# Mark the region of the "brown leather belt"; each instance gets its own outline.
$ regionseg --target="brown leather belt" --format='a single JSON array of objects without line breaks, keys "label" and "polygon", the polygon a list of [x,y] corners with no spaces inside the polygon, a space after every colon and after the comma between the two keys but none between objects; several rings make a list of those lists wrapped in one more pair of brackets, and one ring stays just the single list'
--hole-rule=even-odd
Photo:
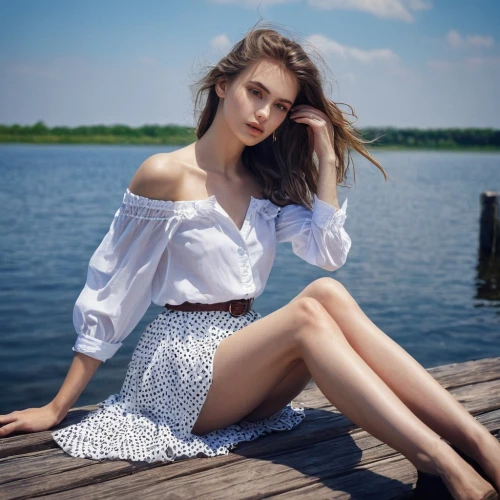
[{"label": "brown leather belt", "polygon": [[254,298],[248,299],[236,299],[224,302],[214,303],[208,304],[187,302],[177,305],[165,304],[165,308],[174,310],[189,311],[229,311],[232,316],[241,316],[251,310]]}]

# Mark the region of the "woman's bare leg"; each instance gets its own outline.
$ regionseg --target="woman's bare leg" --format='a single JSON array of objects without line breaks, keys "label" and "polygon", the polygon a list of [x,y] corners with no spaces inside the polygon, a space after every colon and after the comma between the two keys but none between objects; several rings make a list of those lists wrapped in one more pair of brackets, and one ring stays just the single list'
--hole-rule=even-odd
[{"label": "woman's bare leg", "polygon": [[351,346],[417,417],[438,434],[478,461],[494,482],[496,487],[500,490],[500,443],[421,365],[406,351],[376,326],[366,315],[341,283],[333,279],[326,277],[312,282],[293,300],[308,297],[317,299],[338,325]]},{"label": "woman's bare leg", "polygon": [[300,395],[312,378],[310,372],[302,359],[297,359],[295,365],[291,368],[287,374],[272,390],[266,397],[264,401],[249,414],[245,416],[245,421],[254,422],[270,416],[285,406]]},{"label": "woman's bare leg", "polygon": [[291,364],[299,357],[303,360],[316,383],[326,398],[349,419],[404,455],[419,469],[441,475],[455,498],[481,498],[480,494],[491,490],[491,485],[484,480],[443,441],[438,435],[415,416],[352,348],[333,319],[315,299],[303,298],[292,302],[275,312],[241,329],[221,342],[215,354],[213,382],[193,432],[201,434],[236,422],[263,401],[276,384],[289,372]]}]

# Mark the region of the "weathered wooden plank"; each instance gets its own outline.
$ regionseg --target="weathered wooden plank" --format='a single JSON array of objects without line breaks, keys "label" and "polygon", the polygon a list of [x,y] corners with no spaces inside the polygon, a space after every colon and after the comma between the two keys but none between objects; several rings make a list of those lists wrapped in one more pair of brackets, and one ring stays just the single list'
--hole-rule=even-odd
[{"label": "weathered wooden plank", "polygon": [[[5,483],[0,486],[0,499],[5,500],[9,499],[30,498],[60,491],[69,490],[79,487],[120,478],[134,474],[141,470],[152,471],[159,467],[168,467],[169,477],[173,478],[214,468],[216,465],[213,460],[217,460],[220,463],[244,460],[244,457],[230,454],[210,460],[197,458],[180,460],[170,464],[162,463],[149,464],[145,462],[138,462],[119,460],[96,461],[71,457],[64,453],[61,449],[38,452],[42,454],[55,454],[51,469],[42,471],[38,476],[27,474]],[[23,455],[27,460],[32,459],[38,463],[44,458],[30,455]],[[9,466],[14,471],[18,465],[13,459]],[[70,468],[71,463],[78,465]]]},{"label": "weathered wooden plank", "polygon": [[463,362],[447,364],[426,369],[445,387],[448,388],[479,382],[483,382],[500,378],[500,357],[492,357],[490,358],[484,358],[477,360],[470,360]]},{"label": "weathered wooden plank", "polygon": [[323,478],[309,485],[291,490],[286,491],[281,494],[265,497],[279,500],[298,499],[302,500],[359,499],[382,499],[386,500],[397,499],[402,499],[411,495],[417,475],[415,469],[409,461],[400,456],[396,456],[380,461],[375,464],[369,464],[352,469],[349,473],[340,476],[329,478]]},{"label": "weathered wooden plank", "polygon": [[36,478],[38,482],[40,476],[54,474],[60,474],[66,471],[83,467],[87,467],[92,464],[87,460],[77,459],[73,461],[62,460],[59,451],[54,449],[13,456],[0,461],[1,472],[0,481],[0,487],[7,483],[14,482],[24,479]]}]

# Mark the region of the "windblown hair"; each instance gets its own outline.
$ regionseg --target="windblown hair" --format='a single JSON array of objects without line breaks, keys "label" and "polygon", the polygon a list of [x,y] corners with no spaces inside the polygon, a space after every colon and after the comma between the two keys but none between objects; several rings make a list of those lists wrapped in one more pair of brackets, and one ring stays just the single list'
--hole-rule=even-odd
[{"label": "windblown hair", "polygon": [[[334,150],[337,161],[337,185],[346,181],[349,164],[353,163],[353,173],[355,182],[354,164],[348,148],[353,148],[380,169],[386,181],[388,177],[384,169],[365,148],[364,144],[374,142],[363,140],[358,132],[344,116],[337,104],[325,96],[319,70],[300,44],[282,35],[273,29],[263,28],[259,29],[254,26],[215,66],[211,66],[205,76],[194,84],[198,88],[195,99],[195,110],[205,93],[209,93],[197,122],[196,133],[198,139],[204,135],[214,120],[220,99],[215,90],[215,83],[222,78],[229,84],[251,65],[263,60],[274,62],[295,75],[298,81],[299,89],[294,105],[305,104],[312,106],[324,112],[333,124],[334,140]],[[275,132],[276,142],[271,135],[256,145],[245,147],[242,154],[242,162],[263,188],[264,197],[280,206],[295,203],[312,209],[312,195],[317,192],[319,174],[317,158],[310,146],[307,130],[303,123],[297,123],[293,120],[285,119]],[[351,115],[357,118],[350,105]]]}]

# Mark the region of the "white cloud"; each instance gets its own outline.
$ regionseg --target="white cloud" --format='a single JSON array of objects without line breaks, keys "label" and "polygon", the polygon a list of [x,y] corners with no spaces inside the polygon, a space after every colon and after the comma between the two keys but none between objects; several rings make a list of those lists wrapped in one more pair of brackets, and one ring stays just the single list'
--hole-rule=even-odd
[{"label": "white cloud", "polygon": [[332,55],[342,59],[356,61],[365,64],[376,62],[394,63],[400,60],[399,56],[390,49],[374,49],[366,50],[355,47],[350,47],[339,43],[322,35],[312,35],[307,37],[307,41],[320,51],[326,55]]},{"label": "white cloud", "polygon": [[211,39],[210,42],[211,47],[218,51],[225,53],[230,49],[232,45],[228,37],[224,34],[220,34]]},{"label": "white cloud", "polygon": [[467,35],[467,44],[471,46],[475,46],[479,47],[483,46],[488,47],[493,45],[494,43],[494,39],[490,36],[471,35]]},{"label": "white cloud", "polygon": [[431,2],[427,2],[420,0],[409,0],[408,2],[409,8],[416,11],[421,10],[428,10],[432,8],[432,6]]},{"label": "white cloud", "polygon": [[446,34],[446,39],[448,43],[448,45],[454,48],[460,47],[461,46],[463,42],[462,38],[459,33],[455,30],[451,30]]},{"label": "white cloud", "polygon": [[465,38],[459,34],[457,30],[450,30],[446,36],[446,41],[448,46],[453,48],[470,47],[489,47],[495,44],[493,37],[489,36],[475,35],[467,35]]},{"label": "white cloud", "polygon": [[407,22],[412,22],[414,19],[412,11],[428,10],[432,8],[432,4],[428,1],[420,0],[308,0],[308,3],[312,6],[319,9],[326,10],[340,9],[349,10],[356,10],[366,12],[378,17],[383,18],[398,19]]}]

